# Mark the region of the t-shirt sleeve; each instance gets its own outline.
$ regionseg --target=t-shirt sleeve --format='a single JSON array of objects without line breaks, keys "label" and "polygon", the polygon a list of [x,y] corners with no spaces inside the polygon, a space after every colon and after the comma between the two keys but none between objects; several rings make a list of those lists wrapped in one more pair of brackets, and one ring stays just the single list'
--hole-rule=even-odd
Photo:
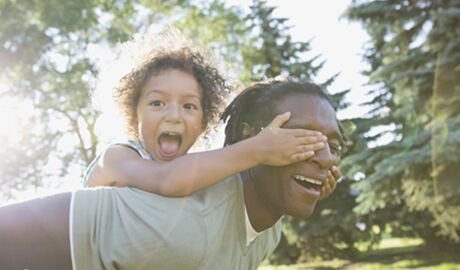
[{"label": "t-shirt sleeve", "polygon": [[96,157],[90,164],[86,169],[83,176],[83,185],[84,187],[88,187],[89,176],[90,176],[94,169],[96,165],[100,158],[101,154],[100,154],[96,156]]}]

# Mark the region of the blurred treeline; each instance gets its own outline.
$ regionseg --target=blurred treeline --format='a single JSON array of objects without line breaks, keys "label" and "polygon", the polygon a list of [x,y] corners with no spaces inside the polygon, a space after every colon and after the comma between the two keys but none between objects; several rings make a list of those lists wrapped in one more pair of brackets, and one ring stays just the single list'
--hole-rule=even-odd
[{"label": "blurred treeline", "polygon": [[[364,45],[363,57],[370,67],[363,73],[368,77],[369,113],[357,119],[345,119],[343,123],[347,135],[352,142],[344,156],[342,170],[346,177],[331,197],[320,203],[314,215],[308,220],[286,219],[285,236],[271,260],[287,263],[305,260],[311,257],[352,257],[356,252],[357,245],[370,247],[386,235],[423,238],[430,247],[451,247],[460,243],[460,0],[389,0],[385,1],[354,1],[344,13],[345,18],[362,24],[370,36],[370,42]],[[116,50],[116,44],[145,31],[151,25],[172,24],[197,41],[214,49],[232,65],[243,84],[282,74],[309,79],[328,87],[336,77],[319,82],[314,78],[324,63],[310,48],[308,41],[296,42],[289,36],[289,18],[276,18],[273,14],[274,8],[263,1],[251,1],[249,11],[227,4],[222,0],[140,0],[136,1],[120,0],[0,0],[0,82],[4,89],[0,89],[0,99],[14,98],[31,104],[33,111],[19,124],[20,130],[13,136],[1,138],[3,146],[0,150],[0,195],[6,199],[15,191],[43,185],[42,180],[51,177],[66,177],[75,166],[82,171],[95,156],[99,139],[95,128],[100,114],[91,106],[90,93],[95,86],[98,74],[103,68],[97,58],[98,48]],[[345,97],[349,89],[333,95],[339,110],[347,107]]]}]

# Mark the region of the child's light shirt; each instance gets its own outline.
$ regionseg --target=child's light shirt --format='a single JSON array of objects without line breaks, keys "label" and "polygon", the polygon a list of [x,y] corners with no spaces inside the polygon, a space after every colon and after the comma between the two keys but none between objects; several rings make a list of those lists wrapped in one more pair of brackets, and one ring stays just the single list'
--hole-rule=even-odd
[{"label": "child's light shirt", "polygon": [[[153,160],[152,156],[145,150],[140,142],[131,140],[127,140],[129,141],[124,141],[111,144],[109,147],[115,145],[119,145],[128,147],[134,150],[144,159],[149,160]],[[94,169],[94,168],[99,161],[99,158],[100,160],[102,154],[99,154],[91,163],[86,170],[83,177],[83,185],[88,188],[88,183],[89,177]]]}]

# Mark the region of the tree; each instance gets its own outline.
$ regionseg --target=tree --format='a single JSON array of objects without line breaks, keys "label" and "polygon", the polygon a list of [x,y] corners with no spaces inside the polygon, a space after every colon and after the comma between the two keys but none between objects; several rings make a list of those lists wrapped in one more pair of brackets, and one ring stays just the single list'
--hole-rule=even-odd
[{"label": "tree", "polygon": [[[309,41],[301,42],[294,42],[289,32],[290,26],[286,25],[287,18],[277,18],[273,16],[273,11],[277,8],[268,6],[265,1],[254,0],[250,8],[250,14],[245,19],[247,30],[250,34],[241,51],[243,60],[244,70],[242,76],[242,80],[246,82],[259,80],[279,76],[290,76],[305,79],[312,79],[321,68],[324,62],[316,63],[319,57],[319,55],[306,60],[305,52],[311,51]],[[332,82],[333,78],[329,80]]]},{"label": "tree", "polygon": [[[319,55],[310,57],[310,41],[295,42],[289,33],[290,27],[286,18],[278,18],[273,15],[275,7],[269,7],[265,1],[256,0],[252,3],[249,14],[245,17],[246,39],[242,39],[241,47],[242,63],[244,69],[241,76],[242,81],[246,83],[279,76],[290,76],[314,81],[317,74],[324,64]],[[356,230],[357,219],[351,210],[355,204],[353,194],[349,192],[349,182],[341,184],[338,191],[333,194],[330,198],[318,205],[313,217],[307,221],[293,218],[285,218],[282,241],[275,252],[270,258],[271,262],[280,263],[291,263],[305,260],[318,255],[323,257],[340,255],[344,256],[353,254],[354,250],[353,244],[360,237],[365,237],[360,231]],[[332,95],[337,107],[341,109],[347,106],[343,99],[348,91],[343,91]],[[332,83],[337,75],[335,75],[323,82],[318,82],[325,90]]]},{"label": "tree", "polygon": [[[186,1],[145,1],[135,2],[120,0],[110,1],[102,0],[52,1],[28,0],[22,1],[0,0],[0,81],[8,81],[8,90],[2,89],[0,94],[4,97],[17,98],[30,101],[33,105],[35,114],[34,119],[36,128],[31,128],[22,144],[15,146],[7,152],[2,151],[2,159],[15,160],[23,160],[24,162],[12,162],[8,168],[10,177],[2,177],[3,194],[11,195],[11,187],[25,189],[29,188],[28,182],[34,186],[40,186],[47,175],[43,169],[50,159],[57,160],[62,164],[50,174],[58,179],[66,174],[70,165],[80,166],[82,172],[96,155],[96,151],[99,139],[94,129],[100,114],[93,108],[90,98],[91,91],[95,86],[100,68],[95,51],[100,48],[113,49],[116,43],[125,41],[136,32],[145,29],[152,21],[164,19],[169,12]],[[24,154],[25,148],[29,154]]]},{"label": "tree", "polygon": [[349,19],[361,22],[372,39],[366,50],[365,57],[371,68],[364,73],[369,76],[369,84],[375,87],[369,94],[373,96],[373,100],[367,104],[374,106],[368,118],[354,119],[357,128],[355,136],[367,145],[362,152],[350,156],[345,162],[351,177],[364,178],[353,186],[359,193],[355,210],[359,215],[366,216],[378,227],[391,229],[393,234],[423,237],[429,243],[460,242],[460,220],[455,216],[460,210],[460,190],[457,179],[460,174],[458,153],[460,149],[460,87],[460,37],[456,32],[460,27],[460,3],[454,0],[430,1],[391,0],[354,2],[346,12]]}]

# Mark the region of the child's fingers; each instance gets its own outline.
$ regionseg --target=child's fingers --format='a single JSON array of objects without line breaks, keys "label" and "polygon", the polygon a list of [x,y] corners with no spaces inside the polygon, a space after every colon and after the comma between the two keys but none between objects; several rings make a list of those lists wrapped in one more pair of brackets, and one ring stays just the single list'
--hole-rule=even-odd
[{"label": "child's fingers", "polygon": [[342,180],[342,174],[339,168],[337,167],[339,166],[334,165],[333,167],[332,165],[331,171],[332,175],[336,182],[338,182]]},{"label": "child's fingers", "polygon": [[320,194],[320,199],[323,199],[327,197],[335,190],[336,186],[336,178],[335,178],[330,170],[329,172],[328,170],[328,176],[327,181],[323,187],[321,187]]},{"label": "child's fingers", "polygon": [[321,187],[320,192],[320,200],[325,198],[332,193],[332,191],[331,187],[327,184],[325,186]]},{"label": "child's fingers", "polygon": [[328,141],[324,140],[321,136],[310,136],[308,137],[304,137],[296,138],[296,143],[301,145],[305,145],[322,142],[324,144]]},{"label": "child's fingers", "polygon": [[301,137],[316,136],[321,137],[326,140],[327,140],[327,137],[323,136],[321,132],[312,130],[304,129],[285,129],[292,135],[296,137]]},{"label": "child's fingers", "polygon": [[297,152],[298,152],[317,151],[322,149],[325,147],[325,143],[323,142],[319,142],[315,143],[306,144],[298,145],[297,148]]},{"label": "child's fingers", "polygon": [[294,162],[297,162],[308,159],[314,156],[315,152],[313,151],[308,151],[304,152],[291,155],[290,160]]},{"label": "child's fingers", "polygon": [[297,162],[309,159],[314,156],[316,151],[323,149],[325,147],[325,143],[323,142],[318,142],[318,143],[302,145],[298,145],[296,149],[297,150],[295,154],[291,155],[290,160],[296,162]]},{"label": "child's fingers", "polygon": [[[339,179],[335,177],[332,172],[332,168],[329,172],[328,183],[329,187],[330,186],[332,191],[335,190],[337,182],[337,179]],[[334,165],[333,167],[335,167]]]},{"label": "child's fingers", "polygon": [[267,127],[275,127],[279,128],[280,127],[286,122],[289,120],[291,113],[289,112],[287,112],[276,116]]}]

